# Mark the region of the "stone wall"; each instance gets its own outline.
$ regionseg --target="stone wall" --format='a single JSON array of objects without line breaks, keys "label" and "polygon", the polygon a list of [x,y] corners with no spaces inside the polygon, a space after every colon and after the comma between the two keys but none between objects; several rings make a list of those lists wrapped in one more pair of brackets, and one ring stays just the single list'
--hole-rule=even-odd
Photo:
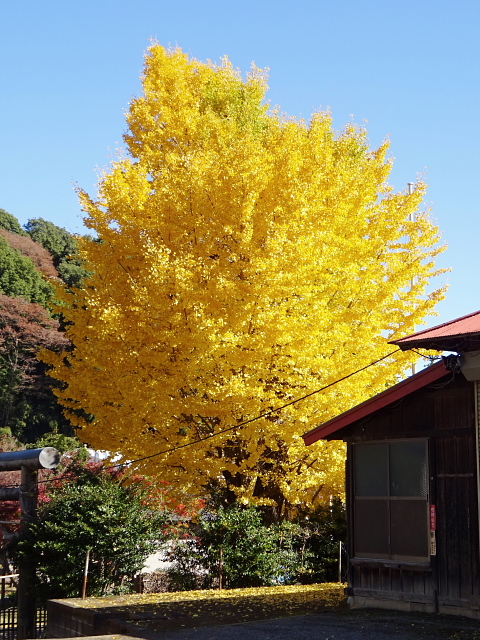
[{"label": "stone wall", "polygon": [[88,636],[96,636],[109,633],[109,614],[90,609],[82,608],[65,600],[50,600],[47,604],[47,620],[46,637],[51,638],[64,638]]}]

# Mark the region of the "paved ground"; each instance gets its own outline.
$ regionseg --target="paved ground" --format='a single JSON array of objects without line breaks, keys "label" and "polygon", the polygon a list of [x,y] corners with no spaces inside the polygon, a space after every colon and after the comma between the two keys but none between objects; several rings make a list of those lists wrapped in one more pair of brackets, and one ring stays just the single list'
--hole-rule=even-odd
[{"label": "paved ground", "polygon": [[339,613],[322,613],[271,620],[165,632],[156,636],[160,640],[391,640],[480,640],[480,622],[456,617],[401,613],[381,610],[356,610]]}]

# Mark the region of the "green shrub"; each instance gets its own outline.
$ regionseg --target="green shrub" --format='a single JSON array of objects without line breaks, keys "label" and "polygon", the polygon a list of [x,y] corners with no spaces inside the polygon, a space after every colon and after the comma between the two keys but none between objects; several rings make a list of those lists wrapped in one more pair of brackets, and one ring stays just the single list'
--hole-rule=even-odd
[{"label": "green shrub", "polygon": [[338,564],[339,542],[346,542],[345,508],[340,500],[334,499],[331,504],[309,509],[300,510],[294,522],[266,525],[262,521],[262,509],[255,507],[246,508],[237,504],[204,510],[197,522],[190,524],[190,536],[176,540],[168,558],[174,563],[169,575],[170,590],[185,590],[222,587],[231,588],[253,587],[276,584],[334,582],[338,579]]},{"label": "green shrub", "polygon": [[165,518],[151,503],[148,492],[141,483],[126,486],[113,475],[104,471],[77,466],[69,468],[68,474],[60,487],[54,490],[40,508],[38,522],[31,525],[30,537],[18,544],[17,557],[36,564],[39,578],[39,593],[44,598],[77,597],[81,594],[85,561],[87,550],[91,550],[88,580],[88,596],[98,596],[132,590],[133,576],[140,571],[147,556],[158,549],[163,539],[162,531]]},{"label": "green shrub", "polygon": [[288,524],[267,526],[263,525],[260,511],[254,507],[245,508],[237,504],[229,508],[219,507],[216,512],[204,510],[198,522],[191,527],[193,538],[176,541],[170,557],[174,564],[169,576],[173,587],[182,590],[201,587],[205,588],[222,587],[233,588],[252,587],[275,584],[279,581],[290,582],[294,577],[298,567],[298,558],[293,547],[296,526]]},{"label": "green shrub", "polygon": [[339,542],[345,543],[347,535],[345,505],[336,497],[330,504],[324,504],[312,509],[305,509],[299,513],[296,519],[298,530],[295,543],[295,547],[299,556],[299,568],[296,579],[303,584],[310,584],[322,582],[334,582],[338,580],[338,568]]},{"label": "green shrub", "polygon": [[33,443],[25,445],[27,449],[41,448],[46,447],[53,447],[61,454],[69,453],[69,458],[75,459],[79,462],[83,463],[87,463],[90,457],[89,451],[76,436],[70,436],[54,431],[47,433]]}]

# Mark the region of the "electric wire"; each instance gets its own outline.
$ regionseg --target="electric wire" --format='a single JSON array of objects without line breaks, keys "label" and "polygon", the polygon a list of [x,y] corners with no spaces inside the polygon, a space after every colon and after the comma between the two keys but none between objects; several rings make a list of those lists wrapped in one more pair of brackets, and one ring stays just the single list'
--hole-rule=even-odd
[{"label": "electric wire", "polygon": [[398,352],[401,349],[398,349],[377,360],[321,388],[315,390],[299,398],[293,400],[279,407],[270,410],[236,425],[209,435],[205,437],[168,449],[122,464],[115,465],[111,468],[133,464],[147,460],[164,454],[173,452],[218,436],[223,434],[243,427],[255,421],[273,414],[323,391],[332,386],[347,379],[360,372],[376,364]]},{"label": "electric wire", "polygon": [[[267,411],[235,425],[222,430],[199,439],[193,440],[187,443],[159,451],[153,454],[136,459],[102,468],[106,471],[115,469],[128,467],[156,457],[174,452],[219,436],[232,431],[238,430],[251,423],[271,415],[321,392],[379,363],[402,350],[399,348],[395,350],[355,371],[348,374],[322,387],[273,409]],[[38,484],[46,484],[52,482],[66,480],[66,476],[59,476],[57,477],[39,481]],[[17,487],[20,485],[10,485],[1,488],[12,488]]]},{"label": "electric wire", "polygon": [[436,359],[440,359],[442,357],[440,356],[431,356],[424,354],[423,354],[414,348],[409,349],[409,350],[415,353],[419,356],[426,360],[433,361]]}]

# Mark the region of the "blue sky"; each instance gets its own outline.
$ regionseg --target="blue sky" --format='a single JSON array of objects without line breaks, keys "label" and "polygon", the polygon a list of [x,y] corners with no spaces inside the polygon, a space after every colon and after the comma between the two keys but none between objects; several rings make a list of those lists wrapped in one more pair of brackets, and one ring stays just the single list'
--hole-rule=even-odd
[{"label": "blue sky", "polygon": [[453,3],[440,0],[343,0],[252,1],[180,0],[173,2],[154,0],[81,0],[74,2],[51,0],[0,0],[0,132],[2,141],[0,159],[0,206],[25,222],[32,217],[43,217],[74,232],[82,232],[81,213],[73,187],[75,183],[95,195],[98,168],[107,166],[121,145],[125,127],[124,114],[131,98],[141,92],[140,79],[144,52],[152,38],[165,45],[178,45],[198,59],[219,61],[226,53],[235,65],[246,72],[252,62],[270,69],[269,100],[290,114],[308,118],[315,109],[330,107],[338,130],[351,118],[367,127],[372,148],[389,136],[395,165],[390,179],[396,190],[406,189],[407,183],[424,173],[430,186],[426,200],[449,248],[440,259],[440,267],[452,267],[452,272],[443,278],[451,284],[447,299],[439,307],[440,317],[429,320],[429,326],[480,309],[477,276],[480,272],[478,185],[479,181],[480,45],[480,2],[473,0]]}]

